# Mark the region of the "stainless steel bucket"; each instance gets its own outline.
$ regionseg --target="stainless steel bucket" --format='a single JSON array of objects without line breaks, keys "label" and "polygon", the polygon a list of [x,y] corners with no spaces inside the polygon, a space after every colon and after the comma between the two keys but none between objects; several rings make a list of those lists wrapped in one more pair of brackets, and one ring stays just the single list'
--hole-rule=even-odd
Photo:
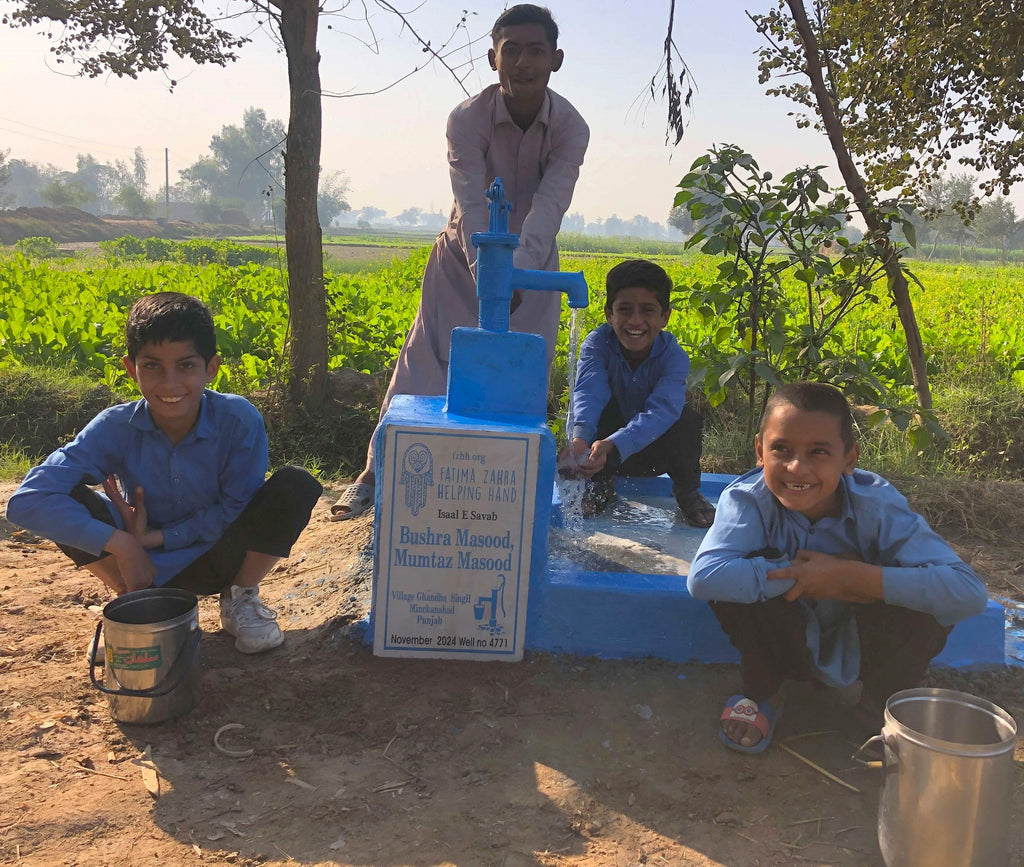
[{"label": "stainless steel bucket", "polygon": [[995,867],[1006,865],[1012,782],[1014,766],[1013,753],[1017,730],[1013,717],[993,703],[966,693],[941,689],[921,688],[897,692],[887,700],[881,734],[870,739],[861,749],[878,740],[884,745],[885,777],[879,803],[878,840],[887,867]]},{"label": "stainless steel bucket", "polygon": [[[201,634],[199,626],[197,597],[193,594],[173,588],[151,588],[126,594],[108,603],[103,609],[103,619],[97,628],[89,655],[90,677],[95,687],[106,694],[113,718],[124,723],[153,724],[187,713],[197,703],[201,670],[199,651]],[[103,683],[97,682],[95,658],[101,630],[104,636],[105,654]]]}]

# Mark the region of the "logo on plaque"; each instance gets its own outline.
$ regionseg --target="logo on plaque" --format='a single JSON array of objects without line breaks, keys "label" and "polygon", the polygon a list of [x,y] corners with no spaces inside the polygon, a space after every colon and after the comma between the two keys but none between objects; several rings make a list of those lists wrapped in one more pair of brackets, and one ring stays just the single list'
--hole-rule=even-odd
[{"label": "logo on plaque", "polygon": [[405,489],[405,503],[413,516],[417,516],[427,501],[427,488],[434,486],[433,473],[433,457],[429,448],[421,442],[416,442],[406,449],[403,457],[400,483]]}]

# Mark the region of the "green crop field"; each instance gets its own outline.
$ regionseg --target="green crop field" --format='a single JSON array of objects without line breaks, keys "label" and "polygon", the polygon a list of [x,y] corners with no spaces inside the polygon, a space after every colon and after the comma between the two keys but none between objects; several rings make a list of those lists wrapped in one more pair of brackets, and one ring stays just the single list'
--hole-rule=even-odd
[{"label": "green crop field", "polygon": [[[284,377],[288,328],[287,291],[280,257],[251,252],[259,247],[183,245],[163,253],[176,261],[150,261],[144,250],[125,242],[107,250],[107,259],[35,259],[13,252],[0,257],[0,370],[45,366],[84,375],[126,398],[135,392],[121,365],[124,317],[132,302],[144,293],[172,289],[201,297],[214,312],[220,350],[226,362],[214,387],[252,395]],[[913,266],[924,288],[914,287],[914,301],[929,361],[929,373],[938,411],[946,409],[954,396],[973,386],[1001,406],[1020,406],[1024,363],[1024,267],[914,262]],[[396,357],[415,313],[427,250],[423,247],[404,257],[353,273],[327,269],[330,369],[345,367],[376,374],[386,370]],[[868,361],[871,371],[909,403],[914,399],[903,334],[883,287],[879,287],[881,303],[863,308],[847,320],[834,338]],[[719,259],[695,253],[653,255],[669,272],[677,287],[669,328],[691,353],[694,368],[702,364],[697,348],[706,337],[722,334],[723,322],[701,317],[690,305],[688,287],[713,279]],[[562,270],[582,270],[591,289],[591,307],[577,315],[581,335],[603,320],[603,284],[606,271],[626,254],[563,253]],[[552,385],[553,406],[564,405],[570,319],[565,306]],[[985,447],[1019,448],[1015,432],[998,431]],[[969,407],[962,411],[981,417]]]}]

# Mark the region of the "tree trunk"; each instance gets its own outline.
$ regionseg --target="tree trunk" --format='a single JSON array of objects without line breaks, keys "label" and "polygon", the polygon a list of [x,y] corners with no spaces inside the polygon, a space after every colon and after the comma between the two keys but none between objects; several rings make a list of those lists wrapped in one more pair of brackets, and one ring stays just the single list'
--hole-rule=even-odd
[{"label": "tree trunk", "polygon": [[889,239],[887,228],[865,187],[846,144],[842,126],[823,79],[821,60],[816,37],[809,24],[802,0],[786,0],[800,36],[806,62],[806,71],[816,98],[823,122],[845,183],[863,217],[878,250],[890,284],[891,290],[905,335],[915,391],[920,408],[928,410],[932,407],[924,350],[909,292],[908,283],[900,265],[898,252]]},{"label": "tree trunk", "polygon": [[328,357],[326,303],[323,268],[322,236],[317,208],[322,128],[321,92],[317,38],[319,10],[316,0],[282,0],[279,4],[281,34],[288,62],[290,109],[285,160],[285,233],[289,282],[290,337],[289,347],[290,375],[289,394],[293,403],[315,410],[322,405],[326,397]]}]

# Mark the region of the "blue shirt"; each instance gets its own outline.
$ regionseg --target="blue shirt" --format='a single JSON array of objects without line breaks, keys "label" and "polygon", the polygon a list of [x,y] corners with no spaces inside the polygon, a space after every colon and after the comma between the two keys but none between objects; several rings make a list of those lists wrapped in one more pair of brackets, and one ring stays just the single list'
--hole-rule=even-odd
[{"label": "blue shirt", "polygon": [[573,395],[574,422],[572,436],[593,443],[601,413],[612,398],[616,400],[627,423],[608,437],[623,460],[647,447],[668,430],[679,418],[684,407],[690,365],[688,356],[671,334],[663,330],[656,337],[648,357],[634,370],[622,353],[621,346],[610,324],[605,323],[590,333],[581,346]]},{"label": "blue shirt", "polygon": [[[206,390],[201,400],[198,419],[187,435],[175,445],[155,424],[144,399],[109,408],[95,417],[70,444],[52,453],[42,464],[32,469],[8,503],[7,519],[43,537],[99,556],[112,532],[111,526],[90,516],[85,507],[68,495],[81,482],[96,486],[111,474],[117,477],[126,500],[132,503],[135,487],[143,486],[149,528],[163,530],[164,546],[147,550],[157,570],[156,587],[166,583],[218,541],[228,526],[236,519],[265,480],[268,463],[267,439],[262,416],[252,404],[240,396]],[[108,504],[117,527],[124,528],[116,509]]]},{"label": "blue shirt", "polygon": [[[839,517],[826,517],[812,523],[802,515],[783,507],[765,485],[762,469],[755,469],[734,480],[721,494],[714,524],[705,536],[691,565],[686,586],[697,599],[751,603],[782,595],[794,585],[792,580],[767,580],[766,572],[788,566],[792,557],[801,549],[833,555],[849,555],[882,568],[884,602],[933,615],[944,626],[983,612],[987,603],[987,589],[971,569],[886,480],[873,473],[859,469],[841,479],[842,508]],[[803,600],[798,600],[807,612],[807,641],[821,681],[833,686],[845,686],[857,680],[860,664],[860,649],[852,603],[836,600]]]}]

